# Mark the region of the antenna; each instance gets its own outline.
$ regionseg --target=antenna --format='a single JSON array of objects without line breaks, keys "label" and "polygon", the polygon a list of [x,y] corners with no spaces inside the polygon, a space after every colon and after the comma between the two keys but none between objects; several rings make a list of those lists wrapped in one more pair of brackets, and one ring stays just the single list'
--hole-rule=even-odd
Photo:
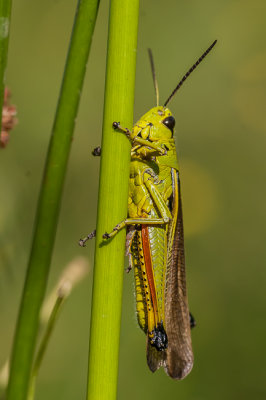
[{"label": "antenna", "polygon": [[194,64],[189,70],[183,77],[174,90],[168,98],[164,104],[164,107],[168,104],[178,90],[183,84],[184,82],[188,77],[195,69],[201,62],[212,49],[215,45],[217,42],[217,40],[215,40],[211,45],[202,55]]},{"label": "antenna", "polygon": [[157,81],[156,76],[155,70],[153,57],[151,49],[149,47],[148,52],[151,66],[153,81],[155,90],[156,98],[157,108],[159,105],[159,90]]}]

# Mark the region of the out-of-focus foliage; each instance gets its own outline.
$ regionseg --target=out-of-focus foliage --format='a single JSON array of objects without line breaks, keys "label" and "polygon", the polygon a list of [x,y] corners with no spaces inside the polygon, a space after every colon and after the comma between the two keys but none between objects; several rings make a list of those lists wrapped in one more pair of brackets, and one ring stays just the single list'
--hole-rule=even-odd
[{"label": "out-of-focus foliage", "polygon": [[[140,18],[135,115],[135,120],[156,104],[147,54],[147,46],[153,49],[162,103],[182,76],[214,39],[219,40],[214,50],[188,80],[169,105],[177,120],[177,142],[180,159],[185,230],[189,304],[198,324],[192,333],[195,356],[195,366],[190,376],[181,382],[173,382],[161,371],[154,375],[149,372],[145,360],[145,337],[137,326],[134,309],[133,276],[125,274],[118,399],[144,399],[179,398],[185,400],[242,399],[266,399],[265,366],[266,351],[265,288],[266,271],[265,266],[266,211],[265,160],[266,136],[265,110],[266,106],[266,44],[266,3],[262,0],[213,1],[209,0],[184,2],[172,0],[165,2],[148,0],[142,3]],[[0,364],[4,363],[11,349],[12,337],[29,253],[36,202],[73,20],[75,1],[49,1],[43,2],[14,2],[8,60],[7,84],[12,93],[12,102],[17,106],[19,123],[14,129],[8,146],[1,150],[0,190],[0,317],[1,321]],[[91,149],[100,144],[102,115],[108,15],[108,3],[102,1],[87,70],[68,171],[49,285],[53,286],[64,265],[77,254],[85,254],[93,261],[93,242],[85,249],[77,247],[78,239],[95,228],[99,161],[91,156]],[[71,399],[85,398],[91,288],[91,274],[71,296],[65,306],[54,333],[37,383],[37,399]]]}]

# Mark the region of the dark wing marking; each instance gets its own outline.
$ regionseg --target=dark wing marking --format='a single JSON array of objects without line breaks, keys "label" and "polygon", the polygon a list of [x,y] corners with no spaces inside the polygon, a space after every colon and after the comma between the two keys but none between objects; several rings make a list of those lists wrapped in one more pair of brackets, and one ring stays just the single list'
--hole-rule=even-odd
[{"label": "dark wing marking", "polygon": [[173,219],[169,227],[169,246],[172,237],[172,246],[168,249],[167,272],[165,310],[166,331],[168,338],[168,345],[166,359],[164,366],[166,373],[171,377],[175,379],[183,379],[191,370],[193,366],[193,354],[191,342],[190,323],[189,311],[188,307],[186,285],[184,247],[182,209],[179,178],[176,170],[172,169],[173,195],[173,216],[176,215],[176,209],[178,206],[177,220]]}]

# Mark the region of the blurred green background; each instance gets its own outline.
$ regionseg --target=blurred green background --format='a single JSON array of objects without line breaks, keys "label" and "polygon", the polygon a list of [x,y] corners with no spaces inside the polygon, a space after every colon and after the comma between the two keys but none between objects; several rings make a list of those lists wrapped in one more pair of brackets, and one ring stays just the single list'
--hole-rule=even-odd
[{"label": "blurred green background", "polygon": [[[188,285],[190,308],[198,323],[192,334],[196,363],[192,372],[184,381],[174,382],[162,370],[153,375],[146,366],[145,337],[138,327],[135,314],[133,274],[125,275],[121,338],[118,399],[170,399],[197,400],[266,398],[266,321],[265,316],[266,256],[265,252],[266,226],[265,150],[266,146],[266,2],[262,0],[213,0],[169,1],[148,0],[141,2],[136,81],[135,120],[156,104],[147,54],[148,46],[153,49],[162,103],[186,71],[215,38],[219,40],[217,46],[185,84],[169,105],[177,120],[177,141],[181,170]],[[16,319],[30,247],[37,198],[77,1],[50,0],[33,2],[13,1],[12,22],[8,64],[7,83],[12,93],[12,102],[17,105],[19,122],[6,149],[1,151],[0,268],[0,366],[10,353]],[[94,243],[90,243],[85,250],[77,245],[79,238],[94,229],[96,221],[99,160],[91,157],[91,149],[100,144],[103,107],[108,14],[108,2],[102,0],[92,46],[75,132],[64,193],[48,288],[53,287],[65,264],[77,255],[86,255],[93,266]],[[39,376],[36,396],[37,400],[56,399],[85,399],[92,276],[92,268],[90,274],[73,293],[65,305],[55,330]]]}]

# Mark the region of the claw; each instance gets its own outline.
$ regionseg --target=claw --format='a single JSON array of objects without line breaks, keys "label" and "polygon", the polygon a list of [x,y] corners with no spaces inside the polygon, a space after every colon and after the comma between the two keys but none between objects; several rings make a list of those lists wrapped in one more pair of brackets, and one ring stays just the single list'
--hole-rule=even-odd
[{"label": "claw", "polygon": [[86,243],[85,245],[86,241],[85,239],[80,239],[79,242],[79,246],[84,247],[86,247]]},{"label": "claw", "polygon": [[85,243],[89,240],[95,237],[96,235],[96,230],[93,231],[85,238],[79,240],[79,246],[84,247],[86,247]]},{"label": "claw", "polygon": [[113,122],[113,124],[112,124],[114,129],[119,129],[120,123],[118,122]]},{"label": "claw", "polygon": [[100,156],[101,154],[101,147],[99,146],[97,147],[92,151],[92,155],[95,156]]}]

